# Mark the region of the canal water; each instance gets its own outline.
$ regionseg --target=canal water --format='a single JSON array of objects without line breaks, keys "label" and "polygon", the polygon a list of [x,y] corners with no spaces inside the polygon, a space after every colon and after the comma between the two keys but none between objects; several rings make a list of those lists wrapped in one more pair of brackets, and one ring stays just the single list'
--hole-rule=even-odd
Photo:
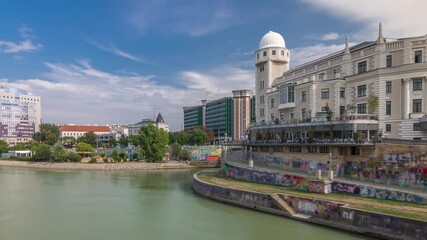
[{"label": "canal water", "polygon": [[191,181],[194,170],[163,170],[116,172],[88,171],[77,172],[73,171],[53,171],[0,167],[0,240],[82,240],[86,239],[113,240],[153,239],[198,240],[243,239],[247,240],[266,239],[293,239],[339,240],[366,239],[360,236],[267,214],[219,203],[199,196],[191,191]]}]

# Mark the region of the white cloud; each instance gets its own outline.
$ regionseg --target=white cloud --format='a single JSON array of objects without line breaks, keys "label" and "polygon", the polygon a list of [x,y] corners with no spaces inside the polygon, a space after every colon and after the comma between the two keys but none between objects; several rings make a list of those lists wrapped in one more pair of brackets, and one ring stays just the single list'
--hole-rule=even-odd
[{"label": "white cloud", "polygon": [[290,49],[291,56],[291,60],[290,62],[292,67],[296,67],[300,65],[314,60],[319,58],[333,53],[339,51],[344,50],[344,44],[334,44],[330,45],[318,44],[317,45],[313,45],[309,46]]},{"label": "white cloud", "polygon": [[19,26],[18,31],[23,40],[19,41],[10,41],[0,40],[0,51],[6,53],[7,53],[29,52],[38,50],[43,46],[40,44],[33,43],[32,38],[36,38],[35,37],[32,33],[32,29],[29,28],[25,26]]},{"label": "white cloud", "polygon": [[323,34],[320,39],[323,41],[337,40],[339,38],[339,34],[335,32],[331,32],[329,33]]},{"label": "white cloud", "polygon": [[152,29],[156,26],[156,30],[167,32],[176,32],[186,34],[190,36],[201,36],[233,26],[240,24],[238,13],[228,2],[223,0],[215,1],[188,1],[184,0],[180,1],[162,0],[160,1],[136,1],[131,6],[129,12],[126,13],[127,20],[137,29],[142,32]]},{"label": "white cloud", "polygon": [[108,45],[103,45],[96,42],[95,41],[87,40],[87,42],[99,49],[100,49],[113,54],[117,56],[123,57],[137,62],[146,63],[150,63],[150,62],[146,60],[129,53],[126,52],[116,47],[113,43],[109,43]]},{"label": "white cloud", "polygon": [[421,19],[425,14],[425,9],[427,9],[427,1],[423,0],[378,0],[361,3],[361,0],[301,0],[317,9],[318,9],[345,21],[353,23],[358,23],[362,25],[360,31],[354,34],[353,39],[357,41],[375,40],[378,33],[378,23],[382,21],[383,27],[383,32],[385,37],[404,37],[422,35],[427,34],[427,24]]},{"label": "white cloud", "polygon": [[151,118],[159,112],[161,112],[166,121],[171,125],[171,130],[179,130],[183,123],[182,107],[200,104],[201,99],[215,99],[225,96],[231,96],[233,89],[252,88],[254,80],[252,71],[243,69],[237,66],[226,66],[204,71],[185,71],[178,73],[176,80],[182,83],[182,87],[177,87],[160,84],[155,80],[155,76],[108,72],[93,68],[88,61],[79,61],[75,64],[45,63],[49,70],[39,79],[23,79],[12,82],[5,79],[0,80],[1,84],[9,84],[14,87],[18,87],[41,97],[42,101],[42,114],[44,122],[88,124],[134,123],[139,121],[142,116]]}]

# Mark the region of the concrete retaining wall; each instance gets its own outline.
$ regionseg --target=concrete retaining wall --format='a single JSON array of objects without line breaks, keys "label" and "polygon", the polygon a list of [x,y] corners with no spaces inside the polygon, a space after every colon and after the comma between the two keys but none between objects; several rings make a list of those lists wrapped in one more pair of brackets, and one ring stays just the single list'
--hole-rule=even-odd
[{"label": "concrete retaining wall", "polygon": [[349,208],[338,203],[318,200],[287,195],[281,195],[282,198],[293,206],[296,211],[308,214],[312,216],[311,218],[303,219],[295,217],[284,211],[280,210],[273,199],[267,194],[245,191],[222,187],[201,181],[195,173],[193,180],[193,190],[201,195],[223,202],[270,213],[284,216],[298,220],[353,232],[384,239],[408,240],[427,239],[427,222],[368,212]]}]

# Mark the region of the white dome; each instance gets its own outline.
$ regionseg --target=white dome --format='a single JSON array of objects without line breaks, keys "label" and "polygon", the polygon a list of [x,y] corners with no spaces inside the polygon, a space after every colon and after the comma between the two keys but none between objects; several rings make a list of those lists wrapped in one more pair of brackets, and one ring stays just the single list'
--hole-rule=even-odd
[{"label": "white dome", "polygon": [[278,33],[271,31],[268,32],[268,33],[263,36],[259,44],[259,49],[270,47],[281,47],[285,48],[285,42],[283,37]]}]

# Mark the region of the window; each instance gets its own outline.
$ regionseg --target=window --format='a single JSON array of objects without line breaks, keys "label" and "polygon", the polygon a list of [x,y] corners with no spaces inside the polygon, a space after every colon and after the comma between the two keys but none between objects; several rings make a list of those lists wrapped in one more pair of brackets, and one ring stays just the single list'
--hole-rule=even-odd
[{"label": "window", "polygon": [[386,93],[391,93],[392,91],[392,82],[391,81],[387,81],[386,84]]},{"label": "window", "polygon": [[386,132],[390,132],[391,130],[391,124],[386,124],[385,129]]},{"label": "window", "polygon": [[301,94],[301,100],[302,102],[306,101],[306,91],[302,91]]},{"label": "window", "polygon": [[275,120],[274,115],[274,113],[272,113],[271,116],[271,122],[273,122]]},{"label": "window", "polygon": [[392,67],[392,55],[387,55],[386,58],[386,67]]},{"label": "window", "polygon": [[340,106],[340,115],[344,115],[346,111],[345,109],[347,108],[344,106]]},{"label": "window", "polygon": [[308,153],[317,153],[317,147],[310,146],[306,147],[308,148]]},{"label": "window", "polygon": [[306,109],[304,108],[302,109],[301,110],[301,119],[306,119]]},{"label": "window", "polygon": [[281,146],[274,146],[273,149],[274,152],[283,152],[283,147]]},{"label": "window", "polygon": [[280,112],[280,119],[283,120],[285,119],[285,113],[284,112]]},{"label": "window", "polygon": [[267,56],[267,51],[264,51],[263,54],[264,57]]},{"label": "window", "polygon": [[295,117],[294,110],[290,111],[289,115],[290,117],[290,119],[294,119]]},{"label": "window", "polygon": [[318,75],[319,79],[320,80],[324,80],[325,78],[325,73],[321,73]]},{"label": "window", "polygon": [[422,90],[422,79],[413,79],[413,91]]},{"label": "window", "polygon": [[281,50],[281,55],[284,56],[284,50]]},{"label": "window", "polygon": [[337,78],[337,70],[335,69],[334,68],[333,73],[334,78]]},{"label": "window", "polygon": [[360,155],[360,147],[352,147],[351,150],[351,155]]},{"label": "window", "polygon": [[386,115],[391,115],[391,101],[386,101]]},{"label": "window", "polygon": [[366,91],[367,87],[366,84],[365,85],[361,85],[357,87],[358,97],[362,97],[366,96]]},{"label": "window", "polygon": [[264,72],[265,68],[264,69],[264,65],[261,65],[259,68],[260,73],[261,72]]},{"label": "window", "polygon": [[329,153],[329,147],[325,146],[321,146],[323,147],[320,147],[319,151],[320,149],[320,153]]},{"label": "window", "polygon": [[358,65],[358,73],[362,73],[367,71],[367,61],[362,61],[364,62],[359,62]]},{"label": "window", "polygon": [[357,113],[360,114],[366,114],[366,108],[367,106],[366,105],[368,104],[364,103],[362,104],[358,104],[357,107]]},{"label": "window", "polygon": [[260,95],[260,102],[261,104],[265,102],[264,99],[265,101],[264,96],[263,94],[261,97]]},{"label": "window", "polygon": [[272,55],[276,55],[276,50],[272,50]]},{"label": "window", "polygon": [[414,99],[413,102],[413,113],[418,113],[422,112],[422,99]]},{"label": "window", "polygon": [[421,131],[421,127],[420,123],[414,123],[413,126],[413,131]]},{"label": "window", "polygon": [[290,146],[289,148],[289,152],[301,152],[301,147],[299,146]]},{"label": "window", "polygon": [[257,57],[257,61],[259,58],[259,53],[257,53],[257,56],[256,54]]},{"label": "window", "polygon": [[340,88],[340,98],[345,98],[345,88]]},{"label": "window", "polygon": [[416,52],[415,50],[414,57],[414,63],[421,63],[422,61],[422,50],[417,50]]},{"label": "window", "polygon": [[321,99],[329,99],[329,88],[325,88],[327,89],[321,89]]},{"label": "window", "polygon": [[270,102],[270,107],[273,108],[275,107],[275,99],[271,99]]},{"label": "window", "polygon": [[264,108],[260,109],[260,117],[264,117],[264,109],[262,109]]},{"label": "window", "polygon": [[264,86],[264,81],[260,81],[259,86],[260,89],[264,89],[265,85]]},{"label": "window", "polygon": [[294,86],[289,86],[288,89],[288,101],[289,103],[294,102]]}]

